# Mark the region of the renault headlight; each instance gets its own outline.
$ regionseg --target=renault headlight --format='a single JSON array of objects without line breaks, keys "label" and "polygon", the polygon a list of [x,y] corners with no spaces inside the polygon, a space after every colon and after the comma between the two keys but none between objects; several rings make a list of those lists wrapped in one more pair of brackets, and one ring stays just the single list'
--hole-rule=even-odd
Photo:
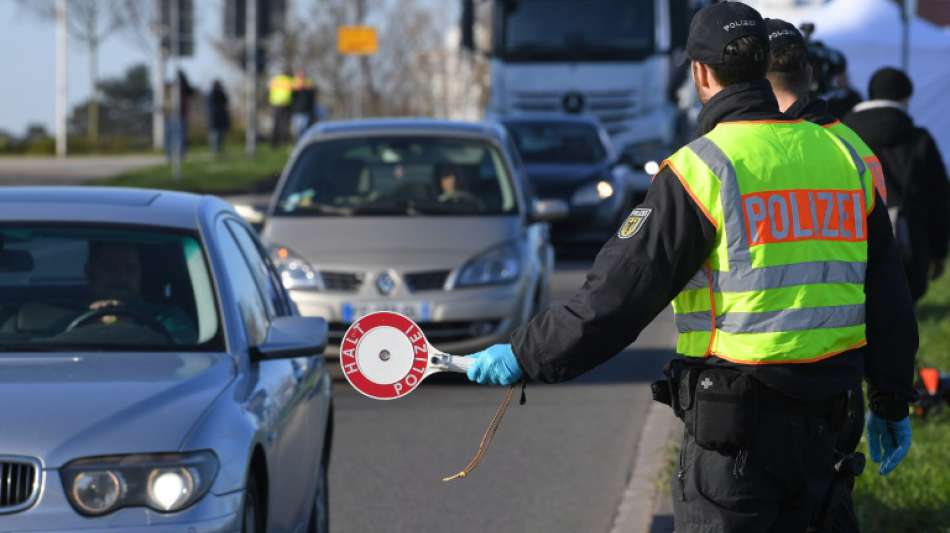
[{"label": "renault headlight", "polygon": [[614,192],[614,187],[608,180],[601,180],[594,183],[586,185],[577,190],[572,196],[571,203],[578,206],[586,206],[595,205],[613,196]]},{"label": "renault headlight", "polygon": [[285,289],[324,290],[323,281],[319,273],[303,258],[286,247],[280,246],[271,246],[271,256]]},{"label": "renault headlight", "polygon": [[506,243],[506,244],[493,248],[469,261],[460,271],[455,281],[455,287],[464,287],[505,284],[513,282],[518,279],[521,269],[521,262],[520,253],[515,243]]},{"label": "renault headlight", "polygon": [[152,454],[111,456],[79,459],[71,462],[62,468],[62,481],[69,501],[79,513],[89,516],[99,516],[127,507],[144,506],[159,512],[176,512],[192,505],[207,493],[218,471],[218,459],[210,450],[188,453]]}]

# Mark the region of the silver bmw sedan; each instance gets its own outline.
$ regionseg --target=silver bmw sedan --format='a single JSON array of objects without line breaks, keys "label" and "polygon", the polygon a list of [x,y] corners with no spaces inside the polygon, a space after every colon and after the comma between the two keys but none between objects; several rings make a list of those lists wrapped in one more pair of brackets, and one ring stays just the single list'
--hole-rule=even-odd
[{"label": "silver bmw sedan", "polygon": [[252,231],[227,204],[215,198],[146,190],[91,188],[0,188],[0,406],[0,531],[89,532],[326,532],[328,523],[327,472],[332,426],[330,379],[322,357],[327,327],[322,319],[301,317],[283,288],[269,258]]}]

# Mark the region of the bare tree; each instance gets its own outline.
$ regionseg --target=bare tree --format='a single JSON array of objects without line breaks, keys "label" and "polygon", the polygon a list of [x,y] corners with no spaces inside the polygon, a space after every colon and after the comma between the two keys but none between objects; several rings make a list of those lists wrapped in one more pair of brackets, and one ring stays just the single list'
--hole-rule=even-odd
[{"label": "bare tree", "polygon": [[[98,55],[100,45],[112,34],[127,24],[128,19],[126,17],[129,0],[69,0],[67,4],[67,27],[71,37],[84,45],[89,56],[89,75],[92,91],[88,124],[88,135],[93,142],[98,141],[100,92],[99,88]],[[21,6],[44,20],[55,22],[56,16],[54,0],[17,0]]]}]

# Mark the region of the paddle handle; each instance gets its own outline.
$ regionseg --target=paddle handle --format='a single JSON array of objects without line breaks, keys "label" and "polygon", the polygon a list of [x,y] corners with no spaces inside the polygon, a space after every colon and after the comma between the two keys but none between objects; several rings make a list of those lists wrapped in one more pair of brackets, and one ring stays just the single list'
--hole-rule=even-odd
[{"label": "paddle handle", "polygon": [[474,358],[463,356],[455,356],[447,354],[437,354],[432,356],[431,361],[432,365],[442,371],[445,371],[465,374],[474,363]]}]

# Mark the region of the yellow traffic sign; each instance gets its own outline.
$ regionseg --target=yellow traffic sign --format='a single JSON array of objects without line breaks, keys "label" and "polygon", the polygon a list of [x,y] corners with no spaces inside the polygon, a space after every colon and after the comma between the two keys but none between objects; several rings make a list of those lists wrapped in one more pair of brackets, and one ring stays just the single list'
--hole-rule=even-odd
[{"label": "yellow traffic sign", "polygon": [[371,26],[339,26],[337,36],[337,46],[339,53],[347,55],[370,55],[375,54],[378,50],[378,42],[376,29]]}]

